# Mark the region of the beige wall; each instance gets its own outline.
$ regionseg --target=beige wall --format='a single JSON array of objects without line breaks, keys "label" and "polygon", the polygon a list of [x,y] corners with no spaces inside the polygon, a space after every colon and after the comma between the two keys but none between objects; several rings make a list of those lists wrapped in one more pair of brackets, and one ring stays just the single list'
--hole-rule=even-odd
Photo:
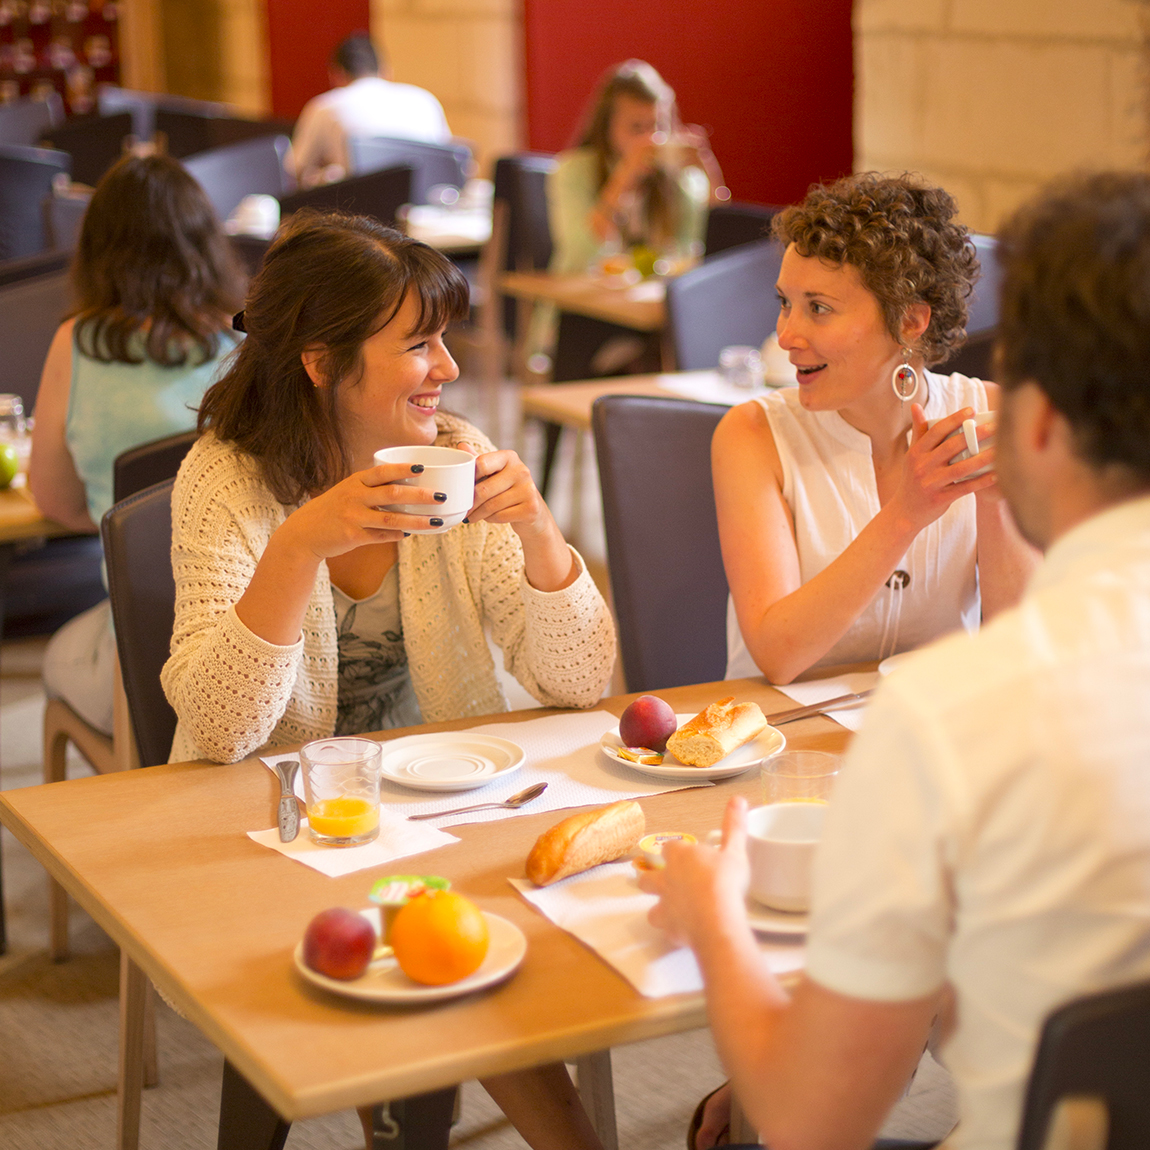
[{"label": "beige wall", "polygon": [[1141,19],[1148,8],[1137,0],[855,0],[856,99],[855,104],[856,169],[917,170],[956,194],[965,223],[977,230],[991,231],[1007,213],[1048,177],[1068,169],[1142,166],[1147,150]]},{"label": "beige wall", "polygon": [[216,0],[220,13],[222,52],[219,100],[235,105],[243,113],[256,116],[270,114],[271,106],[266,19],[266,0]]},{"label": "beige wall", "polygon": [[520,148],[524,136],[521,86],[522,19],[519,0],[372,0],[372,35],[389,56],[392,79],[427,88],[441,100],[453,133],[472,142],[485,168],[497,156]]}]

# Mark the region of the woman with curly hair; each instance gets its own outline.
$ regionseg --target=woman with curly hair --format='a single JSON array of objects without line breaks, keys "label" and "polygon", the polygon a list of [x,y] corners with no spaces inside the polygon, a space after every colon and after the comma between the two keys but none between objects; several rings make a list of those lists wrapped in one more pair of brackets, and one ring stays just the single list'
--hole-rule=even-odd
[{"label": "woman with curly hair", "polygon": [[728,626],[728,678],[763,673],[772,682],[787,683],[811,667],[881,659],[959,628],[972,629],[1018,597],[1033,563],[1033,554],[1014,530],[991,473],[975,475],[993,459],[993,448],[963,462],[951,462],[963,449],[963,438],[947,439],[968,417],[996,406],[996,386],[960,375],[941,376],[928,370],[961,343],[978,262],[951,195],[911,177],[862,173],[811,190],[803,202],[776,215],[773,234],[787,245],[777,285],[781,308],[777,334],[798,374],[798,385],[733,408],[716,430],[712,451],[715,494],[724,562],[731,592]]}]

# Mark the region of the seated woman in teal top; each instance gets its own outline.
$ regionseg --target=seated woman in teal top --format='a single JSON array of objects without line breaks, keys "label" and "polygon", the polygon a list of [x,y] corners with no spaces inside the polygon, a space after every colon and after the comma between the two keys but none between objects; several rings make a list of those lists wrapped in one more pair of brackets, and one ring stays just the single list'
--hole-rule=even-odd
[{"label": "seated woman in teal top", "polygon": [[[44,514],[79,532],[93,532],[112,503],[112,464],[117,455],[133,446],[195,427],[198,404],[238,339],[230,330],[231,315],[242,306],[243,276],[206,194],[178,162],[163,156],[125,157],[105,175],[88,206],[72,271],[76,302],[74,313],[58,329],[45,362],[36,403],[29,479],[33,496]],[[52,639],[45,654],[44,677],[48,695],[62,698],[95,728],[111,734],[114,649],[107,600],[67,623]]]}]

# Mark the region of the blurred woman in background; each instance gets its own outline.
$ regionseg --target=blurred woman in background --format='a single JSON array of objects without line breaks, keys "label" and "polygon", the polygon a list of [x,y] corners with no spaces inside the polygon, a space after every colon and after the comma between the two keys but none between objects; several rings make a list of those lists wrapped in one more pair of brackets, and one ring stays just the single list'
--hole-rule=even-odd
[{"label": "blurred woman in background", "polygon": [[[45,515],[78,532],[93,532],[112,503],[113,460],[128,448],[195,427],[199,400],[240,338],[231,332],[231,317],[242,305],[243,275],[204,191],[176,160],[161,156],[122,158],[101,180],[86,211],[72,272],[76,304],[73,314],[58,328],[45,362],[36,402],[29,480],[33,496]],[[46,650],[43,673],[47,695],[62,698],[97,730],[111,734],[115,646],[107,599],[59,629]]]}]

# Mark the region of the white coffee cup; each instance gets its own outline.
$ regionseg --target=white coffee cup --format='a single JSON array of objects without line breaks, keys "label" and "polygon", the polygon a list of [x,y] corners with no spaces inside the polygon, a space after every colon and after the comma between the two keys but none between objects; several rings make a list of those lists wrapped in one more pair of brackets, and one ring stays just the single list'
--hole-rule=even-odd
[{"label": "white coffee cup", "polygon": [[822,832],[828,804],[816,801],[774,803],[749,810],[747,818],[747,847],[750,866],[750,894],[759,902],[774,909],[793,912],[809,910],[812,866],[816,848]]},{"label": "white coffee cup", "polygon": [[375,464],[421,464],[424,470],[392,482],[427,489],[446,494],[447,498],[444,503],[421,503],[386,505],[386,510],[414,515],[442,519],[442,525],[407,529],[412,534],[432,534],[441,533],[460,523],[472,508],[475,496],[475,457],[462,449],[433,446],[413,446],[383,448],[374,454]]},{"label": "white coffee cup", "polygon": [[[997,413],[992,411],[983,411],[964,421],[960,428],[953,432],[947,438],[952,439],[960,435],[966,444],[965,449],[956,454],[950,461],[951,465],[962,462],[976,455],[993,444],[994,440],[993,434],[980,440],[977,434],[977,428],[987,426],[994,427],[996,423]],[[972,473],[968,478],[984,475],[992,470],[992,465],[988,465]],[[927,427],[932,427],[940,420],[930,420]]]}]

